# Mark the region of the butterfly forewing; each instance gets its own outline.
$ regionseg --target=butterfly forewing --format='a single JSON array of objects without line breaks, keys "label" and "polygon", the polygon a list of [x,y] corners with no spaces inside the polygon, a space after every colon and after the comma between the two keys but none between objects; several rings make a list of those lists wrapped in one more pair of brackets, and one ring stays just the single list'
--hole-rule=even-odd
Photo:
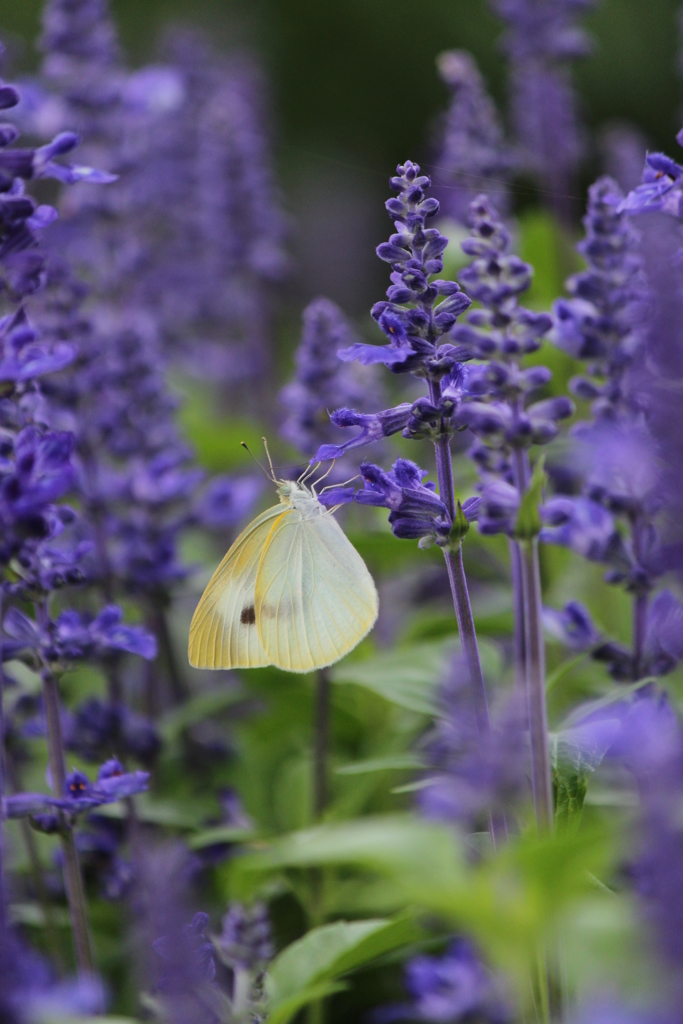
[{"label": "butterfly forewing", "polygon": [[295,672],[305,672],[334,663],[355,647],[374,625],[378,611],[378,597],[372,578],[362,559],[331,515],[317,515],[304,519],[298,510],[292,509],[274,523],[257,572],[255,592],[256,619],[262,645],[274,665]]},{"label": "butterfly forewing", "polygon": [[189,660],[194,667],[212,669],[247,668],[271,664],[272,660],[263,648],[256,623],[255,596],[255,584],[259,562],[272,526],[283,513],[283,505],[278,505],[261,514],[238,537],[213,575],[195,611],[190,628]]}]

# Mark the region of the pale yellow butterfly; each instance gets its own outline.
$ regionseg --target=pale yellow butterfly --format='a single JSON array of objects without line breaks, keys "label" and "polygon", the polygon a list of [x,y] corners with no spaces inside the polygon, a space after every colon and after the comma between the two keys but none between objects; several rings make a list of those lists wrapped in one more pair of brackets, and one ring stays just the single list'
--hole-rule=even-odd
[{"label": "pale yellow butterfly", "polygon": [[285,671],[304,673],[333,664],[350,652],[370,632],[378,616],[378,597],[374,582],[365,564],[332,515],[318,500],[315,490],[300,481],[275,480],[281,503],[259,515],[237,538],[212,577],[194,613],[190,629],[189,661],[195,668],[228,669],[273,665]]}]

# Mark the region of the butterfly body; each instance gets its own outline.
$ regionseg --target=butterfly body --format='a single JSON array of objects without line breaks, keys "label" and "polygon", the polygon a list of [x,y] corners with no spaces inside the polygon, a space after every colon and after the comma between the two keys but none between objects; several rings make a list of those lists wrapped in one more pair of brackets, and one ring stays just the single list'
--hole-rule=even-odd
[{"label": "butterfly body", "polygon": [[190,630],[189,663],[198,668],[240,668],[273,665],[292,672],[308,672],[334,663],[354,648],[373,626],[378,614],[378,595],[367,567],[328,509],[321,504],[313,490],[296,481],[278,481],[280,504],[259,515],[238,537],[212,577],[194,613]]}]

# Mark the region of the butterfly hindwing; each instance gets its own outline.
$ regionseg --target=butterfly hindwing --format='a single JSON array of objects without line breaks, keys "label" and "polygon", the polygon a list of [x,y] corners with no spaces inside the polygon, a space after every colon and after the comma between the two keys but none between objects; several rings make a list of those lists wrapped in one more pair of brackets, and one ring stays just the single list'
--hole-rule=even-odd
[{"label": "butterfly hindwing", "polygon": [[283,505],[278,505],[261,514],[236,539],[210,581],[195,611],[190,628],[189,660],[194,667],[212,669],[247,668],[272,664],[272,660],[263,648],[256,623],[255,596],[255,582],[260,559],[272,526],[283,513]]},{"label": "butterfly hindwing", "polygon": [[292,508],[273,524],[256,574],[255,601],[256,619],[262,646],[273,664],[288,671],[305,672],[334,663],[355,647],[374,625],[378,611],[378,597],[372,578],[362,559],[331,515],[322,514],[304,518],[298,510]]}]

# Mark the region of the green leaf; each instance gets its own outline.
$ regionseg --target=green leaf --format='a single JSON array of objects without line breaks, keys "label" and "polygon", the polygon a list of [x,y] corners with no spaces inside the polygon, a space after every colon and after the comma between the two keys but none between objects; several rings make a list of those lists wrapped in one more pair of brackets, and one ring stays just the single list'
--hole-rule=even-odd
[{"label": "green leaf", "polygon": [[604,875],[609,849],[605,833],[597,827],[582,828],[581,834],[530,835],[514,840],[477,864],[469,864],[463,843],[454,830],[407,815],[386,815],[338,825],[325,825],[276,840],[266,849],[233,862],[233,893],[256,890],[260,874],[333,863],[351,865],[390,878],[405,907],[416,907],[439,916],[448,925],[471,933],[491,960],[515,974],[527,971],[539,945],[569,902],[584,894],[590,888],[588,873]]},{"label": "green leaf", "polygon": [[[332,680],[336,683],[350,683],[363,686],[395,704],[413,711],[430,716],[438,715],[437,688],[445,677],[450,661],[459,649],[459,643],[451,637],[443,640],[396,648],[382,652],[361,661],[342,664],[332,670]],[[500,654],[496,645],[485,641],[480,644],[480,652],[485,675],[496,676],[500,665]]]},{"label": "green leaf", "polygon": [[468,532],[470,524],[463,511],[460,501],[458,499],[457,504],[456,515],[453,521],[449,534],[448,550],[456,551],[460,548],[462,541]]},{"label": "green leaf", "polygon": [[[306,1002],[311,1001],[308,995],[322,984],[328,983],[392,950],[411,944],[419,938],[420,932],[410,917],[403,916],[393,920],[379,919],[356,922],[340,921],[314,929],[285,949],[276,959],[269,970],[267,988],[269,999],[269,1022],[290,1020],[289,1007],[305,1005],[301,997],[306,996]],[[286,1007],[288,1016],[282,1016],[281,1011]]]},{"label": "green leaf", "polygon": [[316,1002],[345,989],[347,986],[339,982],[321,982],[321,983],[302,990],[287,1000],[281,1003],[268,1014],[268,1024],[287,1024],[302,1008],[311,1003]]},{"label": "green leaf", "polygon": [[243,842],[254,836],[254,830],[251,828],[241,828],[233,826],[220,826],[205,830],[188,840],[189,849],[196,850],[219,843],[234,843]]},{"label": "green leaf", "polygon": [[[194,830],[199,828],[213,808],[213,804],[182,800],[166,801],[158,800],[146,793],[135,797],[135,813],[138,821],[172,828]],[[98,814],[115,819],[126,819],[129,813],[126,805],[120,801],[98,808]]]},{"label": "green leaf", "polygon": [[371,773],[389,770],[413,770],[423,768],[423,763],[420,758],[413,754],[404,753],[355,762],[340,766],[336,770],[336,774],[343,775],[355,775]]},{"label": "green leaf", "polygon": [[553,764],[553,784],[555,795],[555,818],[558,829],[577,829],[580,822],[587,791],[588,778],[599,766],[620,728],[620,720],[616,718],[602,720],[598,728],[596,724],[583,726],[579,725],[550,736]]},{"label": "green leaf", "polygon": [[541,456],[535,465],[531,481],[528,488],[522,497],[514,532],[515,536],[520,540],[525,541],[533,540],[540,533],[541,525],[539,509],[542,499],[543,488],[546,480],[546,475],[544,469],[544,456]]}]

